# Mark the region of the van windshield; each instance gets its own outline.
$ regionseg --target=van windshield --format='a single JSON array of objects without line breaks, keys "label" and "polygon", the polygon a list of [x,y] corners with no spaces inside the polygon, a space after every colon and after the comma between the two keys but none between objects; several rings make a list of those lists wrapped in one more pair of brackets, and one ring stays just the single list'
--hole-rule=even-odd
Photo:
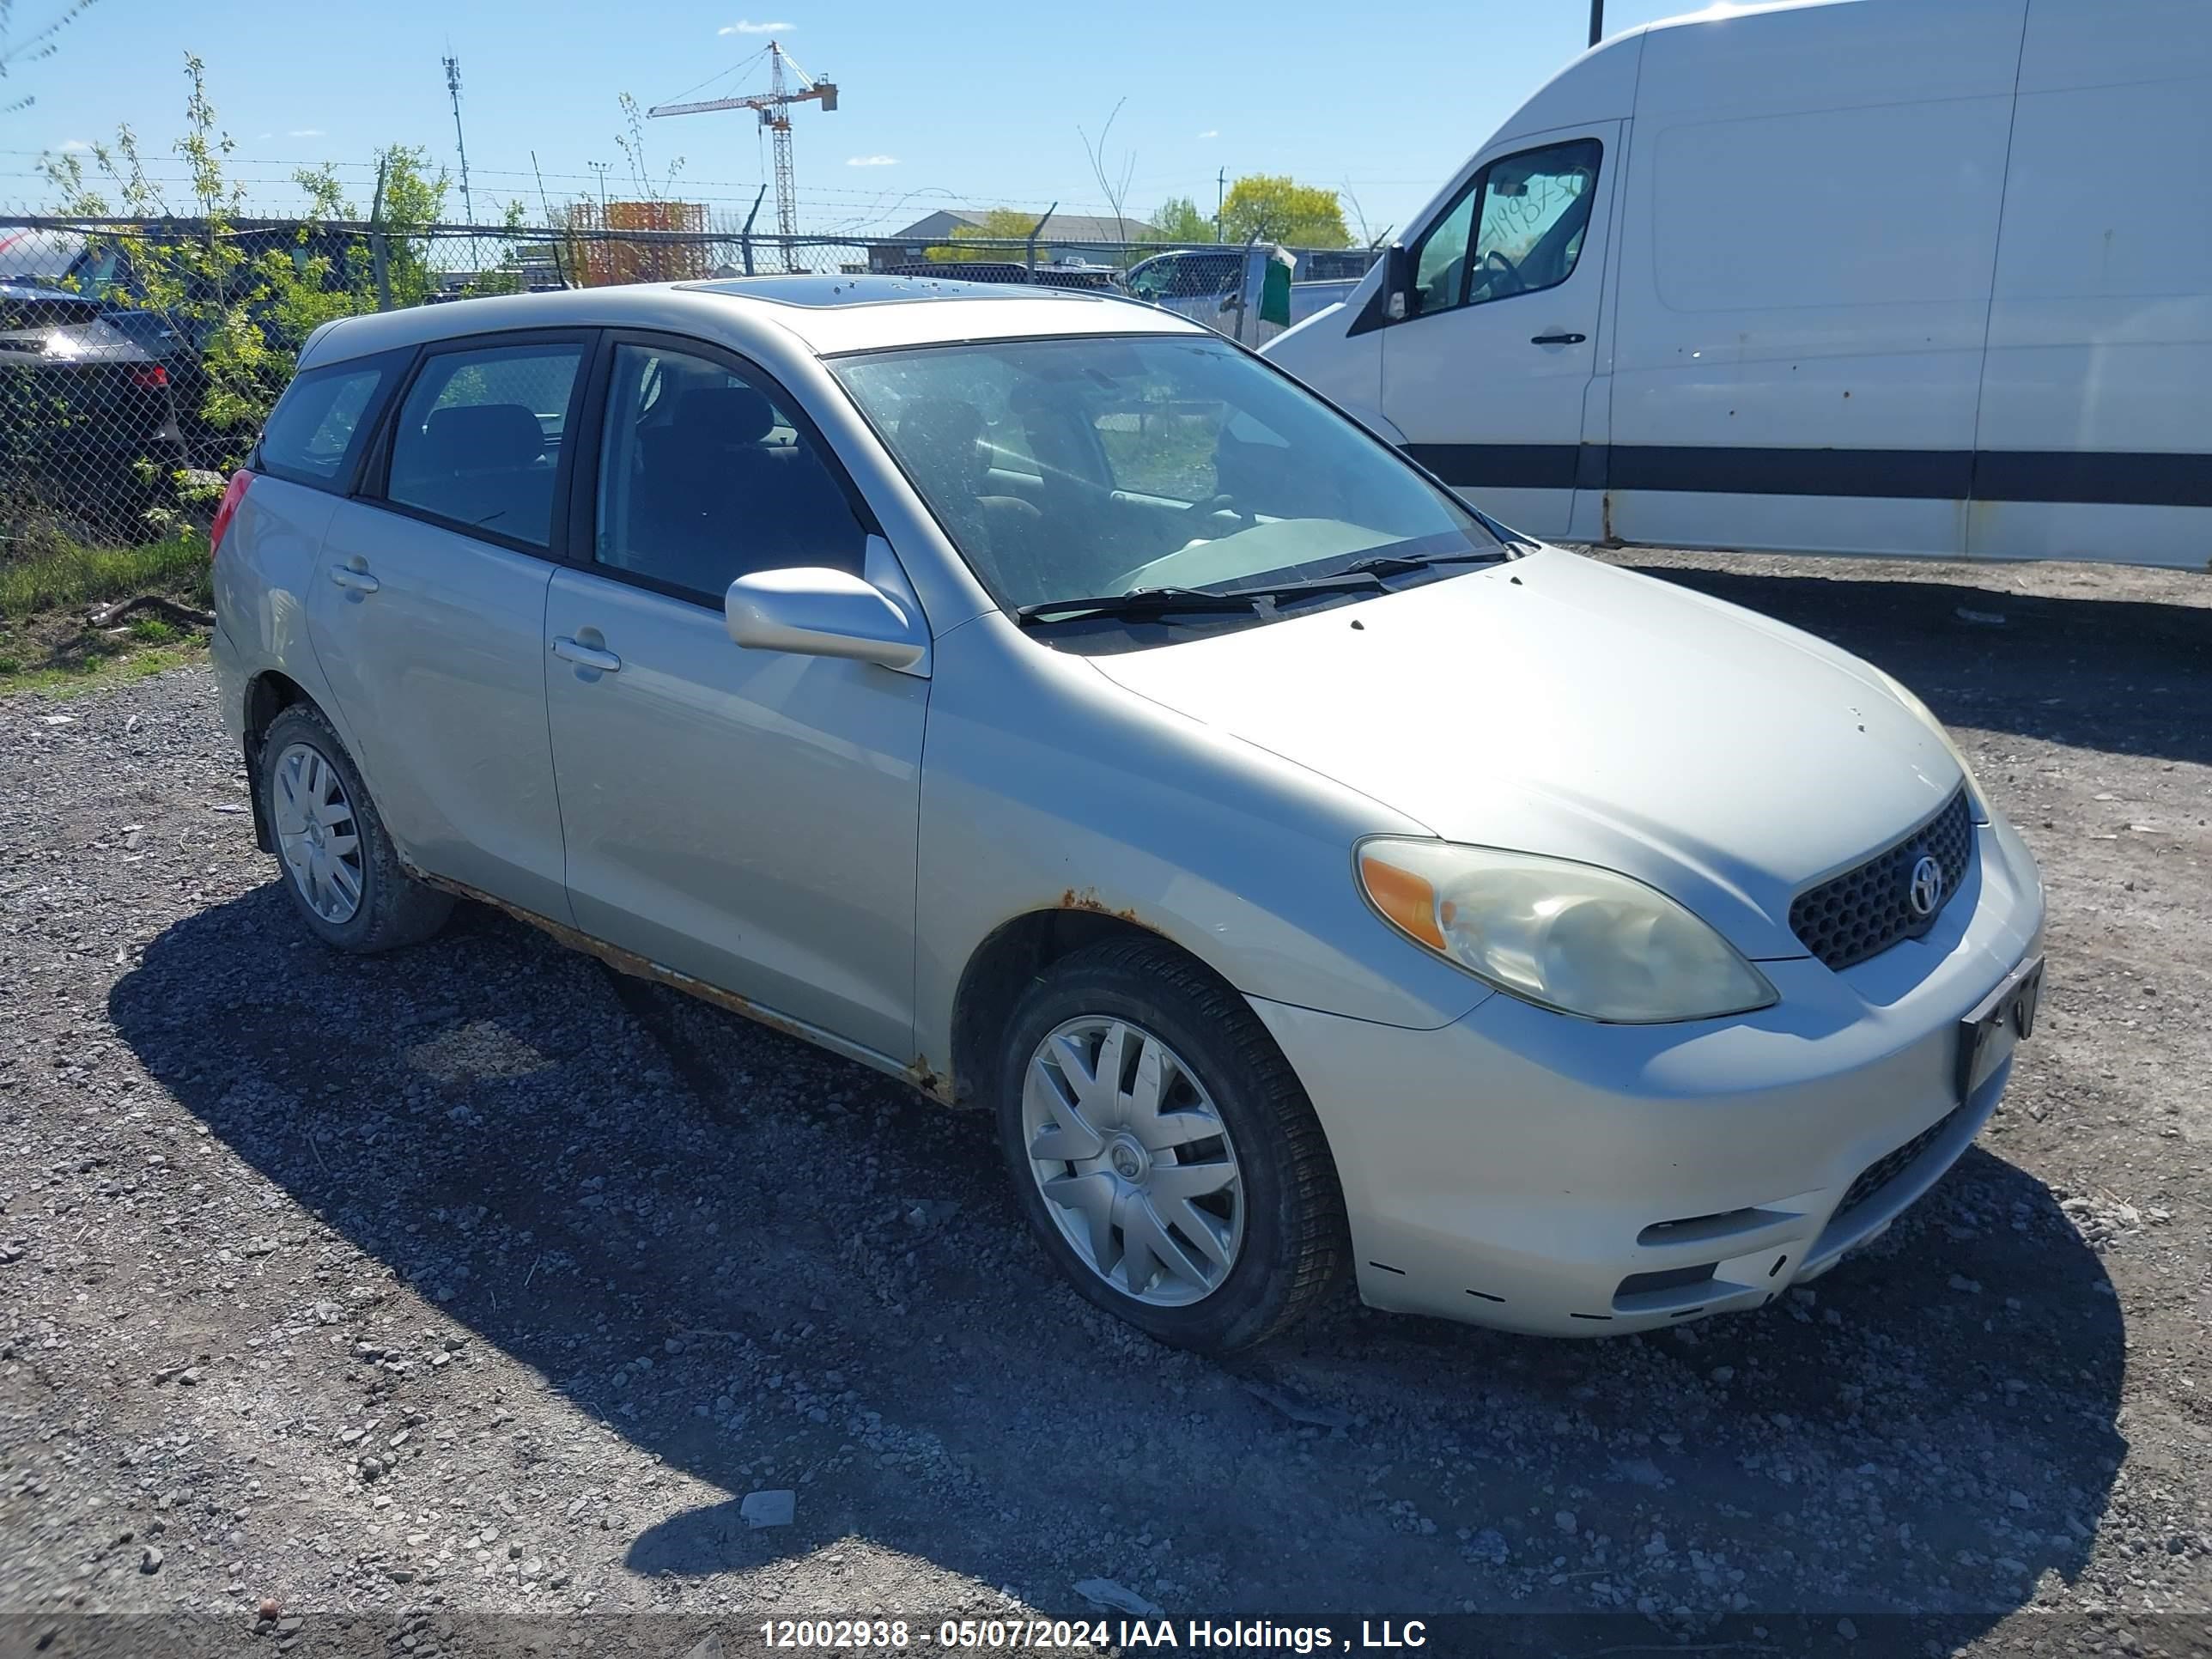
[{"label": "van windshield", "polygon": [[1229,593],[1255,586],[1322,580],[1388,566],[1393,576],[1503,553],[1483,521],[1367,432],[1227,343],[1207,337],[1107,337],[977,343],[848,356],[830,364],[977,576],[1001,604],[1018,612],[1155,589]]}]

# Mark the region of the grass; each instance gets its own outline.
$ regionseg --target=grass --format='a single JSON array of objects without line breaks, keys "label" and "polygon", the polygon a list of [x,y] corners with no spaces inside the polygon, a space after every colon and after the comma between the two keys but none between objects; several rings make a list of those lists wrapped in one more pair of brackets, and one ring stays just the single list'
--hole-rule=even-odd
[{"label": "grass", "polygon": [[91,544],[41,528],[0,543],[0,695],[33,690],[60,697],[158,672],[197,659],[204,650],[205,631],[160,617],[139,615],[118,626],[98,629],[86,625],[85,613],[105,602],[154,592],[202,609],[211,605],[210,571],[205,538],[195,532],[181,532],[159,541],[132,545]]},{"label": "grass", "polygon": [[103,602],[146,592],[159,592],[204,606],[210,600],[210,560],[205,538],[196,532],[179,532],[157,542],[123,546],[89,545],[46,530],[0,544],[0,618],[23,619],[57,611],[84,609]]}]

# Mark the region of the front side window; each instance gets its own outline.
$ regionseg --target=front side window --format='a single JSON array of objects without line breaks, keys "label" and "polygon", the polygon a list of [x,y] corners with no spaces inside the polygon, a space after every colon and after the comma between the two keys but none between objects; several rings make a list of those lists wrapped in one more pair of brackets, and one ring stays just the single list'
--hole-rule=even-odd
[{"label": "front side window", "polygon": [[600,460],[594,562],[716,605],[736,578],[762,570],[806,566],[861,572],[866,533],[814,439],[750,378],[717,362],[678,351],[626,343],[616,350]]},{"label": "front side window", "polygon": [[1000,602],[1012,608],[1152,587],[1235,587],[1260,580],[1328,575],[1366,557],[1493,555],[1498,545],[1480,521],[1382,443],[1270,368],[1212,336],[996,341],[857,355],[830,365],[964,557]]},{"label": "front side window", "polygon": [[427,361],[402,403],[392,443],[386,499],[471,530],[481,530],[533,547],[544,547],[550,538],[558,454],[583,348],[574,343],[543,343],[466,349],[436,354]]},{"label": "front side window", "polygon": [[1418,316],[1553,288],[1565,283],[1576,269],[1587,234],[1602,149],[1597,140],[1581,139],[1502,157],[1488,164],[1415,246],[1408,316]]}]

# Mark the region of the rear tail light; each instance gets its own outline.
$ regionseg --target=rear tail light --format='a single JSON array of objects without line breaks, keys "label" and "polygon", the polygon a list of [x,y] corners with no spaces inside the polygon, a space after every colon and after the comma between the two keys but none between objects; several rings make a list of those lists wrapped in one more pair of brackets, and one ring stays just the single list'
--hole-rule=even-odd
[{"label": "rear tail light", "polygon": [[246,469],[241,468],[232,474],[211,524],[210,534],[211,560],[218,554],[222,542],[255,475]]},{"label": "rear tail light", "polygon": [[158,364],[133,368],[130,374],[131,385],[142,389],[156,390],[167,387],[169,384],[169,377],[166,367]]}]

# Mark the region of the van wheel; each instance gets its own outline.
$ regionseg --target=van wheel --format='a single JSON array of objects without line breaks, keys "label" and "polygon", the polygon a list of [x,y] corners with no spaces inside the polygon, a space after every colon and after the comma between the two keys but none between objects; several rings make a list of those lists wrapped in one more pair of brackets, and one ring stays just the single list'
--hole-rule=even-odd
[{"label": "van wheel", "polygon": [[307,704],[295,704],[278,714],[264,734],[259,770],[264,817],[274,835],[289,895],[310,928],[327,944],[345,951],[369,954],[417,942],[438,932],[453,909],[453,897],[416,881],[404,872],[352,760],[322,714]]},{"label": "van wheel", "polygon": [[999,1134],[1023,1210],[1048,1253],[1085,1297],[1167,1344],[1225,1354],[1261,1342],[1297,1322],[1338,1281],[1347,1251],[1341,1194],[1319,1124],[1295,1075],[1241,997],[1176,951],[1159,941],[1121,939],[1086,948],[1055,963],[1021,1000],[1010,1021],[999,1092]]}]

